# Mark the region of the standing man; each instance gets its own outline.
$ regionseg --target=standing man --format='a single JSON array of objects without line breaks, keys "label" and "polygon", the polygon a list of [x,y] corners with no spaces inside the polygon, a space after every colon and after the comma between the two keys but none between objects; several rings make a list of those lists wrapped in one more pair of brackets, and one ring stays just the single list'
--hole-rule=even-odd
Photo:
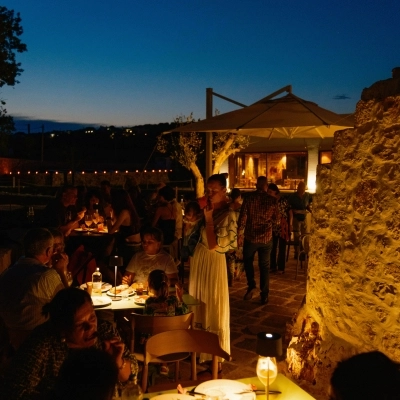
[{"label": "standing man", "polygon": [[305,184],[302,180],[297,187],[297,191],[290,196],[289,197],[289,203],[293,213],[293,226],[290,226],[290,231],[294,233],[294,240],[297,245],[295,245],[295,251],[294,258],[297,259],[299,250],[299,243],[300,235],[304,235],[307,231],[306,213],[308,210],[311,214],[311,207],[310,207],[312,200],[310,194],[305,192]]},{"label": "standing man", "polygon": [[277,200],[267,194],[267,178],[261,175],[257,180],[256,191],[244,197],[238,223],[238,246],[243,245],[243,258],[248,288],[243,300],[251,300],[256,290],[256,283],[254,277],[254,268],[253,264],[255,253],[258,252],[258,261],[260,273],[260,290],[261,304],[268,304],[270,255],[272,246],[272,225],[278,218]]}]

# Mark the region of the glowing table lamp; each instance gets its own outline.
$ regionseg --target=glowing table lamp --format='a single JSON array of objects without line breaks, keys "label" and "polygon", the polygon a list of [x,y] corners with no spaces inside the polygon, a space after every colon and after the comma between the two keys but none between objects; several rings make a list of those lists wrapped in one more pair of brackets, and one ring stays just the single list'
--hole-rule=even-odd
[{"label": "glowing table lamp", "polygon": [[276,378],[278,373],[276,361],[276,357],[281,356],[282,354],[282,339],[280,334],[276,333],[261,332],[257,334],[256,352],[259,356],[257,364],[257,375],[260,381],[264,384],[266,393],[266,399],[269,400],[269,386],[273,383]]},{"label": "glowing table lamp", "polygon": [[116,255],[111,255],[109,261],[109,265],[110,267],[114,266],[115,268],[115,275],[114,294],[112,298],[112,300],[116,301],[117,300],[121,300],[122,297],[117,297],[116,289],[117,285],[116,286],[117,278],[117,268],[123,266],[123,257]]}]

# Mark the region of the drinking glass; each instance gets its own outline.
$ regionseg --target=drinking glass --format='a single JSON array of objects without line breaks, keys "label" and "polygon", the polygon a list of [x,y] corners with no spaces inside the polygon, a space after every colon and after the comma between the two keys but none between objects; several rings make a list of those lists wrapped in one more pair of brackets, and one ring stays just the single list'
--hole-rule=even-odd
[{"label": "drinking glass", "polygon": [[66,275],[67,283],[68,281],[68,286],[71,286],[73,282],[73,277],[71,272],[69,271],[67,271],[65,275]]},{"label": "drinking glass", "polygon": [[[84,220],[86,227],[89,229],[93,222],[92,217],[91,215],[87,214],[86,213]],[[90,234],[89,230],[87,231],[88,235]]]},{"label": "drinking glass", "polygon": [[278,374],[276,360],[274,357],[269,357],[259,356],[256,370],[258,378],[265,387],[266,394],[266,398],[269,399],[269,387],[275,380]]}]

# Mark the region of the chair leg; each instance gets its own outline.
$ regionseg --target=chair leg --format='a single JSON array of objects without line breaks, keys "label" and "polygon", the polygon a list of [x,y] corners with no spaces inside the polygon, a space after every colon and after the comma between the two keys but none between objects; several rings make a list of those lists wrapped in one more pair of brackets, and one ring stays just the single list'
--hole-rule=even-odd
[{"label": "chair leg", "polygon": [[218,379],[218,358],[215,356],[213,356],[212,361],[212,379]]},{"label": "chair leg", "polygon": [[297,280],[298,270],[300,258],[300,254],[301,254],[299,251],[297,258],[296,267],[295,280]]},{"label": "chair leg", "polygon": [[175,365],[175,382],[178,382],[180,369],[179,366],[180,365],[178,360],[177,362],[176,360]]},{"label": "chair leg", "polygon": [[197,374],[196,357],[196,352],[193,352],[191,355],[191,380],[196,381],[197,379]]},{"label": "chair leg", "polygon": [[142,389],[143,393],[146,393],[147,389],[148,379],[148,364],[144,364],[143,366],[142,377]]}]

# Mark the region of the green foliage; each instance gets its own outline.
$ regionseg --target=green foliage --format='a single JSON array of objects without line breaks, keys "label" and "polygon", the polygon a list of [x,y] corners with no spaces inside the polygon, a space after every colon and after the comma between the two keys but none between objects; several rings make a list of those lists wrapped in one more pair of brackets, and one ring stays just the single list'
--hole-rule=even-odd
[{"label": "green foliage", "polygon": [[[201,135],[196,132],[191,132],[187,133],[171,133],[166,135],[162,135],[157,138],[157,149],[160,153],[167,154],[173,159],[189,170],[197,161],[198,156],[203,152],[203,140]],[[175,117],[174,123],[178,126],[189,124],[193,122],[193,112],[188,117],[182,116]]]},{"label": "green foliage", "polygon": [[[225,151],[229,155],[237,152],[249,146],[250,141],[249,136],[243,135],[236,135],[232,133],[213,133],[213,159],[215,160],[220,156],[221,152]],[[227,142],[232,139],[232,143],[229,148],[225,148]]]},{"label": "green foliage", "polygon": [[0,87],[5,85],[14,86],[17,82],[16,77],[20,75],[23,71],[21,68],[21,63],[16,62],[15,52],[21,53],[27,50],[27,46],[18,37],[23,34],[23,30],[20,24],[21,22],[20,14],[18,13],[14,17],[14,10],[8,10],[5,6],[0,6]]}]

